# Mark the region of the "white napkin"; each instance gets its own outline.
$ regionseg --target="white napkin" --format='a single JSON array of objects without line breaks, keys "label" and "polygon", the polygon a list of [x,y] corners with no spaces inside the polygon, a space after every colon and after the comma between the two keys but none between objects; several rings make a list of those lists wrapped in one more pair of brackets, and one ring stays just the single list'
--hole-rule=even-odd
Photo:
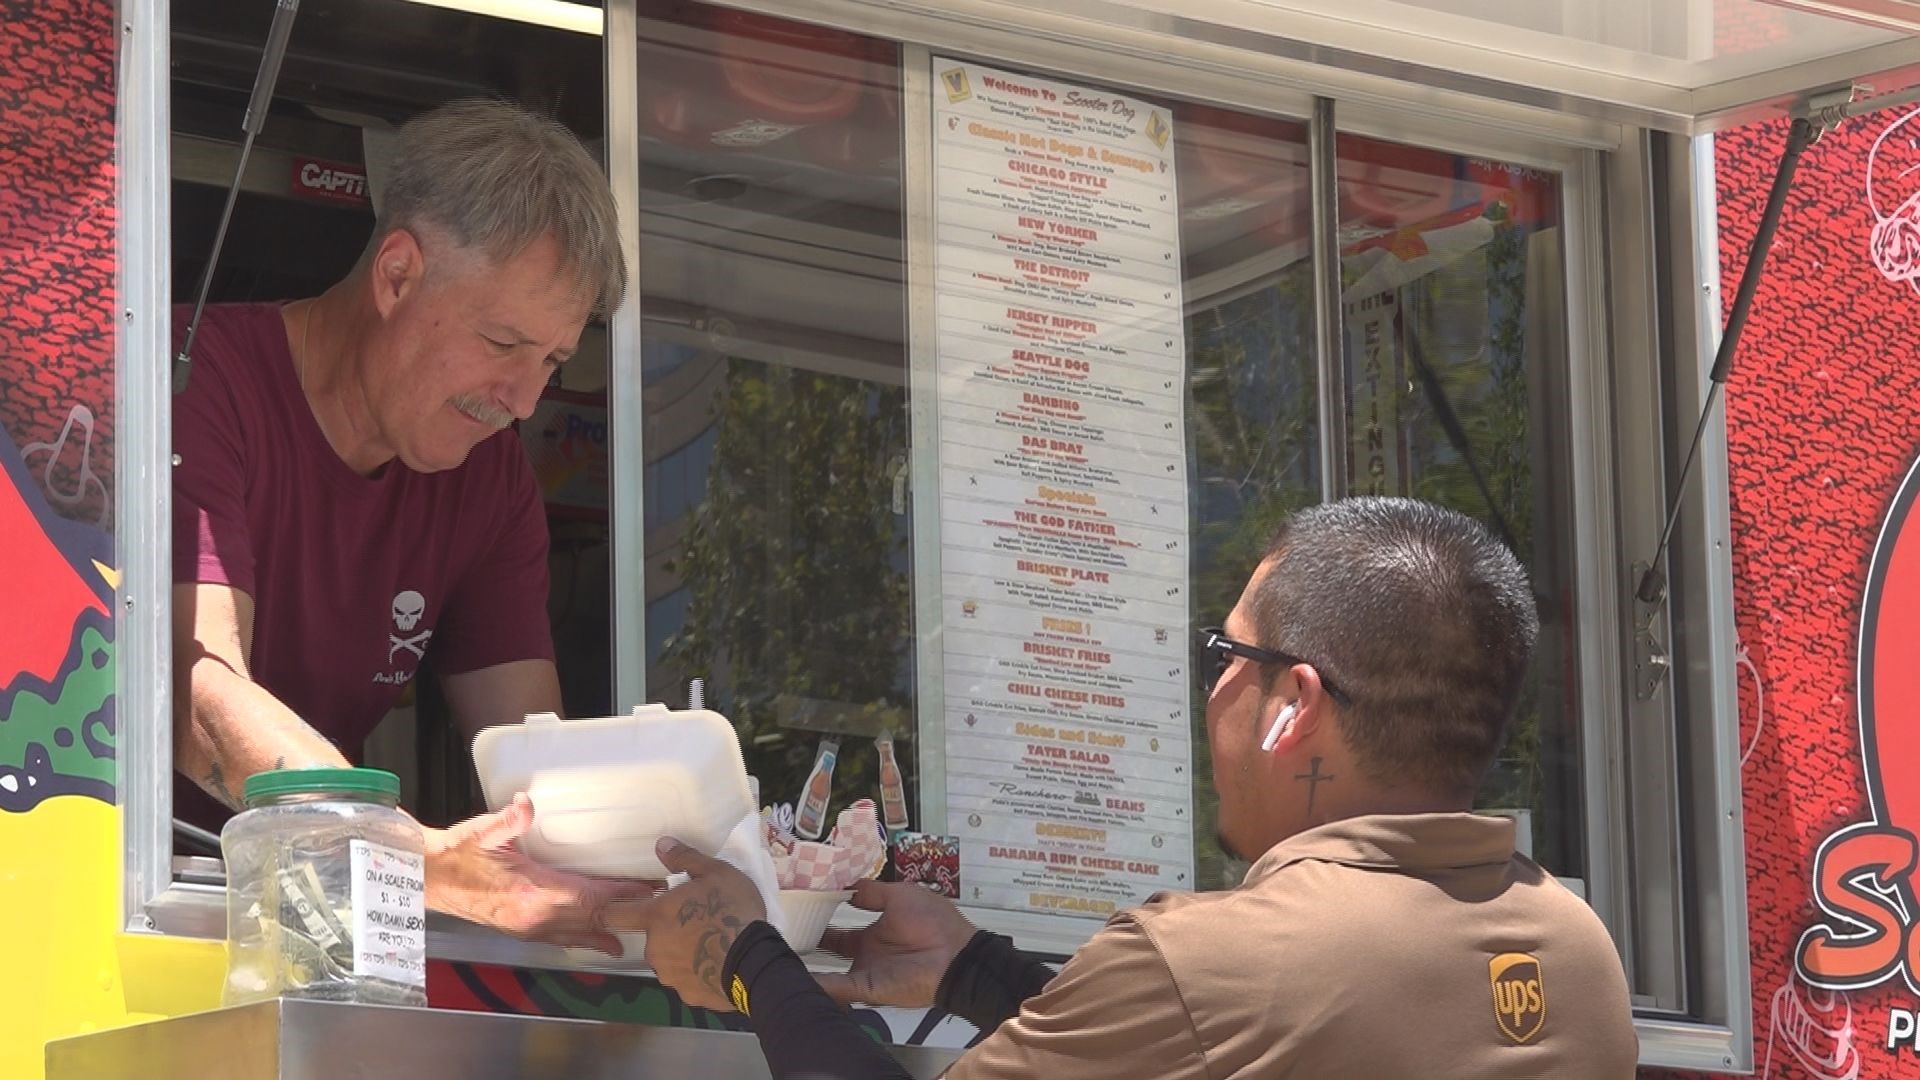
[{"label": "white napkin", "polygon": [[[742,871],[760,891],[767,914],[767,922],[785,938],[788,928],[780,901],[778,880],[773,861],[766,847],[763,822],[757,810],[744,817],[732,830],[715,857]],[[670,886],[678,883],[670,879]]]}]

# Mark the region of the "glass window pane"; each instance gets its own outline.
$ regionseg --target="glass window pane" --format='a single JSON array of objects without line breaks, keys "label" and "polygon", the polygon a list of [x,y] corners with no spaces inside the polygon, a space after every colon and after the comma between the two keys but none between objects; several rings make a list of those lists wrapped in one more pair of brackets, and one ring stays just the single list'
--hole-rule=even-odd
[{"label": "glass window pane", "polygon": [[[767,802],[797,800],[824,734],[842,736],[832,804],[875,794],[876,757],[867,739],[883,725],[898,726],[910,804],[918,806],[916,758],[915,729],[914,636],[941,630],[913,624],[908,419],[898,55],[891,45],[742,14],[683,7],[645,20],[642,30],[642,274],[648,466],[668,489],[648,498],[650,695],[676,701],[691,677],[707,679],[711,702],[735,720]],[[1278,516],[1319,496],[1305,131],[1300,124],[1180,104],[1172,109],[1188,369],[1192,606],[1216,618],[1231,606]],[[1202,884],[1230,883],[1211,832],[1212,793],[1202,779],[1194,801]],[[1196,776],[1205,773],[1203,700],[1190,698]],[[689,469],[686,501],[671,494],[673,469]],[[660,601],[684,594],[684,613]]]},{"label": "glass window pane", "polygon": [[1572,590],[1567,442],[1549,436],[1566,428],[1565,327],[1560,180],[1554,173],[1345,134],[1338,141],[1346,359],[1349,489],[1355,493],[1410,495],[1446,505],[1477,518],[1507,541],[1531,574],[1542,625],[1534,665],[1504,752],[1481,790],[1478,806],[1515,815],[1522,824],[1520,844],[1556,875],[1579,878],[1584,873]]},{"label": "glass window pane", "polygon": [[[915,445],[909,419],[899,55],[894,45],[738,12],[660,8],[642,22],[642,248],[645,428],[653,514],[647,522],[649,696],[678,702],[692,677],[707,680],[710,702],[735,721],[766,802],[796,802],[825,737],[840,741],[830,805],[878,795],[874,734],[894,729],[913,807],[921,807],[918,762],[948,745],[920,745],[918,681],[916,639],[963,628],[915,624],[914,589],[939,589],[956,619],[973,617],[950,581],[916,581],[910,462],[935,448]],[[1553,466],[1540,437],[1561,365],[1556,177],[1349,138],[1342,145],[1343,252],[1350,330],[1375,351],[1371,362],[1349,347],[1353,490],[1395,490],[1455,505],[1507,530],[1550,598],[1565,590],[1553,558],[1565,536],[1539,496]],[[1171,115],[1184,332],[1188,614],[1195,625],[1225,617],[1282,516],[1321,498],[1309,189],[1305,124],[1185,103],[1153,103]],[[1484,801],[1531,815],[1536,851],[1561,873],[1579,873],[1577,797],[1565,640],[1570,614],[1542,599],[1549,635],[1524,719]],[[1190,709],[1194,887],[1231,887],[1242,872],[1216,843],[1202,694],[1182,688]],[[1112,782],[1029,761],[1010,742],[1001,779],[1029,787],[1042,778],[1080,805]],[[1002,626],[987,638],[993,652],[1019,656],[1028,638]],[[988,394],[991,380],[944,377],[943,396]],[[945,790],[926,793],[926,806],[948,808],[949,831],[962,831]],[[938,299],[960,287],[942,261]],[[948,521],[918,534],[947,544]]]},{"label": "glass window pane", "polygon": [[[1199,106],[1176,108],[1187,339],[1192,611],[1195,625],[1218,625],[1235,605],[1282,515],[1320,501],[1317,377],[1306,125]],[[1192,691],[1195,875],[1198,889],[1238,886],[1244,867],[1222,853],[1213,828],[1217,807],[1205,729],[1205,697],[1196,684]]]},{"label": "glass window pane", "polygon": [[709,703],[734,721],[766,802],[796,802],[823,737],[841,739],[830,806],[878,795],[874,734],[895,726],[910,803],[918,798],[911,713],[910,519],[894,497],[895,475],[908,450],[898,50],[893,44],[763,16],[698,6],[643,4],[640,49],[644,391],[643,441],[651,473],[665,486],[646,525],[649,697],[680,703],[692,677],[706,680]]}]

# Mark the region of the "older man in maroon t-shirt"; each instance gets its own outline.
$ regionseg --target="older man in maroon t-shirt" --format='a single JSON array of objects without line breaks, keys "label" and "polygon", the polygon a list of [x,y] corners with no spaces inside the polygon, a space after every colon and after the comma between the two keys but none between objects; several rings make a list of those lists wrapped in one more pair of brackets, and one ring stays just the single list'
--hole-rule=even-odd
[{"label": "older man in maroon t-shirt", "polygon": [[[565,128],[503,104],[469,101],[426,113],[401,130],[373,239],[353,273],[318,297],[289,304],[209,307],[195,337],[190,384],[174,401],[176,766],[183,779],[175,799],[182,816],[218,824],[248,775],[277,767],[349,763],[431,652],[454,717],[466,732],[561,707],[546,606],[548,540],[539,493],[527,459],[506,425],[529,415],[557,366],[573,352],[588,318],[617,306],[627,281],[611,195],[597,166]],[[532,865],[510,843],[531,821],[524,798],[505,811],[427,834],[429,906],[520,935],[620,951],[598,920],[607,899],[646,888],[577,877]]]}]

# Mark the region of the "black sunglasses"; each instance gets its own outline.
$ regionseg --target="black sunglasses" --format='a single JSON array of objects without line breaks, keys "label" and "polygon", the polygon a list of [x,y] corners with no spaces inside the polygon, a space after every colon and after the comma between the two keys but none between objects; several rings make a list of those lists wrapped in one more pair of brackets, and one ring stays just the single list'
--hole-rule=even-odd
[{"label": "black sunglasses", "polygon": [[1326,678],[1320,666],[1302,658],[1265,649],[1229,638],[1219,626],[1196,631],[1204,654],[1201,670],[1204,691],[1210,695],[1229,666],[1233,656],[1240,656],[1262,665],[1279,664],[1308,664],[1321,674],[1320,685],[1334,700],[1343,706],[1351,705],[1351,699]]}]

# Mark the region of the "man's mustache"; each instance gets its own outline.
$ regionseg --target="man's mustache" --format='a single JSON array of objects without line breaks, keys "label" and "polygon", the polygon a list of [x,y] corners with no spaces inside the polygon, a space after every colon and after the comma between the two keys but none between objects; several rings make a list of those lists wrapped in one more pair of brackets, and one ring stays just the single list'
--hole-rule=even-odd
[{"label": "man's mustache", "polygon": [[481,423],[489,426],[496,430],[503,429],[514,420],[512,414],[493,405],[485,399],[476,395],[464,394],[456,397],[450,402],[457,410]]}]

